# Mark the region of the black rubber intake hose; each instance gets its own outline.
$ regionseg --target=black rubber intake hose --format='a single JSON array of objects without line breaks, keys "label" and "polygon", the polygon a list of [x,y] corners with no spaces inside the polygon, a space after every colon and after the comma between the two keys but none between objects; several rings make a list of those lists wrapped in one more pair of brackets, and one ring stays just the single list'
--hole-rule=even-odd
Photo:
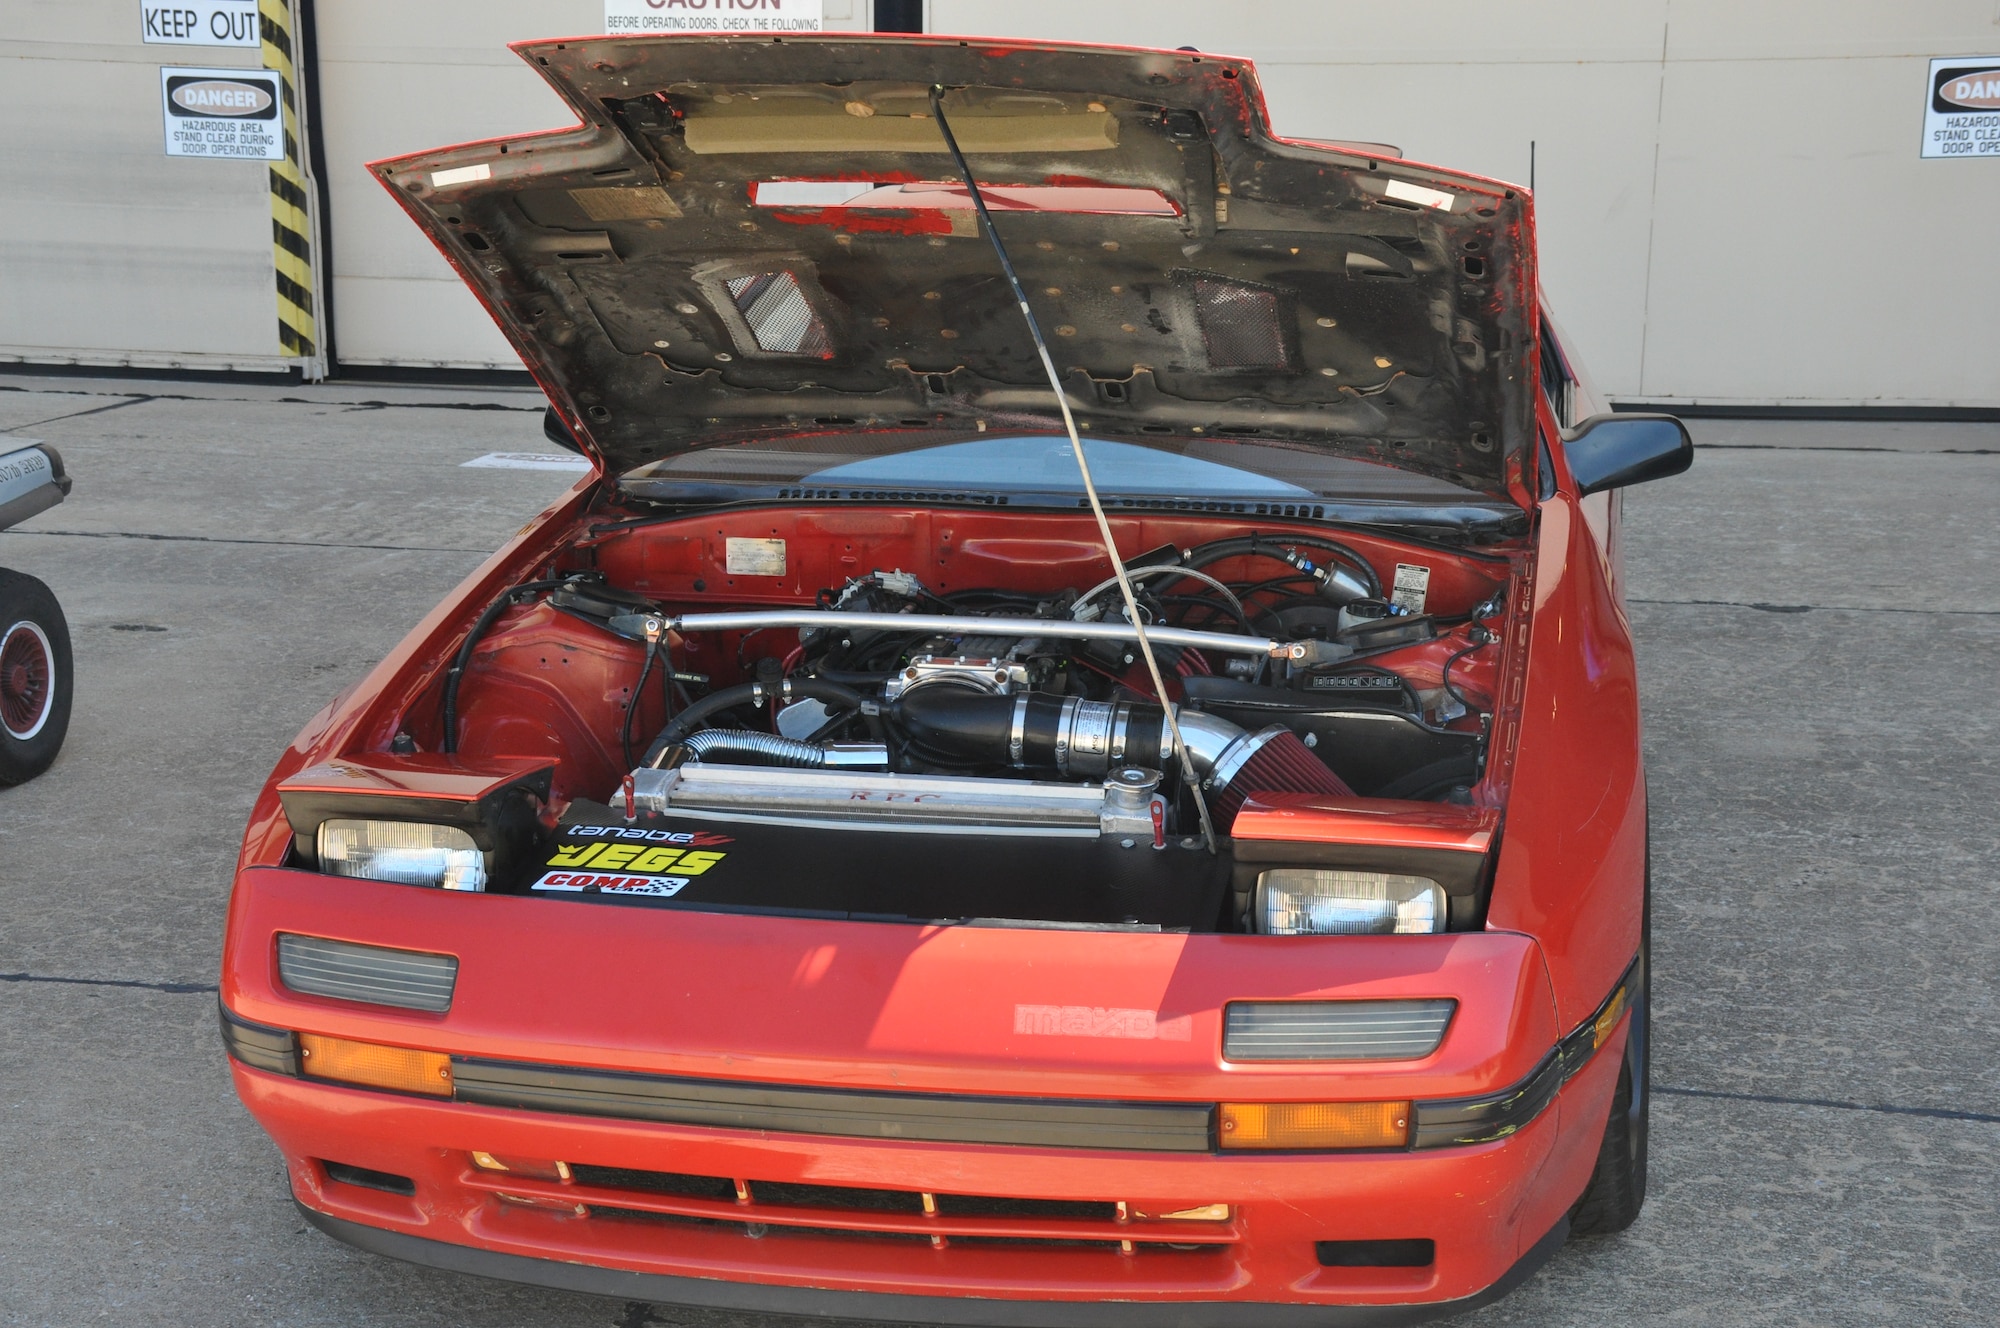
[{"label": "black rubber intake hose", "polygon": [[1066,777],[1095,778],[1122,764],[1166,770],[1171,756],[1162,708],[1156,704],[1094,701],[1038,695],[985,695],[949,685],[911,689],[895,703],[893,712],[914,745],[924,755],[947,762],[1053,771]]}]

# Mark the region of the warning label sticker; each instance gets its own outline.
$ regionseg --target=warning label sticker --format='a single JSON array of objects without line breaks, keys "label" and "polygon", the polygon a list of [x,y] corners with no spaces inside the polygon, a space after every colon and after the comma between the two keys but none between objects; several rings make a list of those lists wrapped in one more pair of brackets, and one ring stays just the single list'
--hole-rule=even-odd
[{"label": "warning label sticker", "polygon": [[725,541],[725,562],[727,575],[784,576],[786,572],[786,542],[782,539],[728,537]]},{"label": "warning label sticker", "polygon": [[2000,157],[2000,56],[1988,57],[1949,57],[1930,61],[1921,152],[1923,158],[1968,157]]},{"label": "warning label sticker", "polygon": [[1392,604],[1409,614],[1423,614],[1431,571],[1429,566],[1398,564],[1395,569],[1390,598]]},{"label": "warning label sticker", "polygon": [[285,159],[278,75],[270,71],[235,69],[197,69],[162,67],[161,76],[166,156],[271,160]]},{"label": "warning label sticker", "polygon": [[605,33],[616,35],[639,33],[775,33],[816,32],[822,30],[823,0],[605,0]]}]

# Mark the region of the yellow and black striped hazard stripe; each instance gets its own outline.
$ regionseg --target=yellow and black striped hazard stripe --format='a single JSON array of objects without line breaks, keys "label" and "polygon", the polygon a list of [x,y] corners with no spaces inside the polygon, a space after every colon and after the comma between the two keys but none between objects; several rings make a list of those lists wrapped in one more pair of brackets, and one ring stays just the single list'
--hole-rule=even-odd
[{"label": "yellow and black striped hazard stripe", "polygon": [[284,355],[311,358],[319,352],[313,293],[310,199],[300,151],[298,83],[294,59],[294,28],[289,0],[259,0],[261,40],[264,67],[278,74],[281,82],[285,159],[269,165],[279,337]]}]

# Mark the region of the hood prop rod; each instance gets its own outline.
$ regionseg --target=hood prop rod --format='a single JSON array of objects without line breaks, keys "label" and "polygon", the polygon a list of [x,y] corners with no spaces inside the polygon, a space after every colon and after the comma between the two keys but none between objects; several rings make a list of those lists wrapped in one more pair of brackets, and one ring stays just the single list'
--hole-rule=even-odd
[{"label": "hood prop rod", "polygon": [[1127,617],[1135,632],[1137,644],[1164,712],[1184,785],[1193,795],[1206,849],[1212,857],[1218,851],[1215,831],[1201,785],[1182,736],[1174,705],[1169,699],[1162,674],[1136,600],[1135,593],[1095,487],[1080,436],[1058,372],[1022,284],[994,224],[981,191],[949,125],[943,106],[944,85],[932,84],[929,97],[931,111],[958,172],[968,188],[982,230],[991,243],[1023,317],[1046,374],[1066,428],[1082,483],[1123,598]]}]

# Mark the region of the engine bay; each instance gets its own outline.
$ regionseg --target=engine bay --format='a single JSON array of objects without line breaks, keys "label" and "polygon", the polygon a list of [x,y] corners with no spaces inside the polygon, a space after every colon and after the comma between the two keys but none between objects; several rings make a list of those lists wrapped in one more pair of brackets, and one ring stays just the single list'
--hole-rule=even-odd
[{"label": "engine bay", "polygon": [[[1239,521],[1121,519],[1124,549],[1155,533],[1169,536],[1125,561],[1168,695],[1157,695],[1108,560],[1073,518],[879,509],[587,523],[540,576],[501,595],[462,639],[454,662],[405,712],[391,751],[554,760],[540,837],[516,862],[494,862],[486,888],[547,897],[904,921],[1256,932],[1283,907],[1259,903],[1270,863],[1342,870],[1339,845],[1261,844],[1238,829],[1246,805],[1498,807],[1501,790],[1489,777],[1510,596],[1523,584],[1515,555],[1281,522],[1247,532]],[[1481,910],[1479,868],[1454,860],[1421,875],[1438,927],[1473,925]]]}]

